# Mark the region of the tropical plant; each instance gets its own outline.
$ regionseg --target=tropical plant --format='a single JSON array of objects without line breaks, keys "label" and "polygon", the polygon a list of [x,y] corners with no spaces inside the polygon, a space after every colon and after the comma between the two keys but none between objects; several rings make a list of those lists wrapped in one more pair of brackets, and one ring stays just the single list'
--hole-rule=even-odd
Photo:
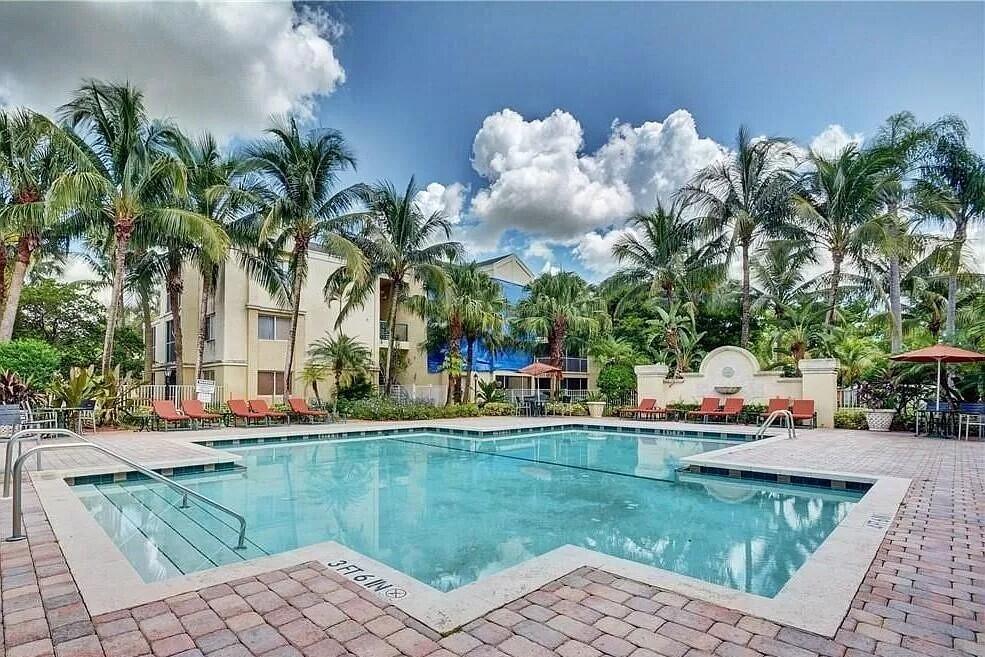
[{"label": "tropical plant", "polygon": [[[451,233],[451,223],[440,211],[425,217],[415,200],[418,190],[412,177],[403,192],[398,192],[392,184],[384,182],[374,187],[368,195],[368,209],[359,233],[349,235],[362,257],[358,264],[369,269],[364,271],[349,263],[334,272],[326,282],[324,290],[326,299],[346,297],[338,318],[338,325],[356,308],[361,307],[376,292],[380,276],[387,280],[385,311],[389,336],[383,370],[384,393],[388,395],[395,379],[394,356],[396,336],[395,330],[398,308],[402,305],[406,307],[412,294],[411,285],[416,283],[432,294],[445,295],[449,283],[444,264],[457,258],[462,252],[462,245],[453,241],[435,241],[442,236],[447,240]],[[411,303],[411,308],[422,308],[423,303]]]},{"label": "tropical plant", "polygon": [[563,369],[563,359],[567,352],[567,341],[572,333],[584,334],[590,340],[608,331],[611,322],[603,299],[593,291],[581,277],[571,272],[541,274],[528,285],[528,295],[516,305],[511,321],[518,332],[545,338],[550,365]]},{"label": "tropical plant", "polygon": [[967,145],[967,126],[957,117],[947,117],[936,125],[936,136],[928,154],[927,161],[922,167],[919,187],[945,200],[943,207],[935,212],[927,212],[928,217],[939,224],[953,223],[953,231],[950,242],[950,257],[947,266],[947,300],[945,324],[945,333],[952,341],[956,334],[956,321],[958,290],[958,281],[968,237],[968,229],[973,223],[985,220],[985,159]]},{"label": "tropical plant", "polygon": [[629,364],[617,362],[611,362],[602,366],[597,379],[597,385],[600,393],[612,404],[623,405],[629,403],[632,393],[636,391],[637,381],[633,367]]},{"label": "tropical plant", "polygon": [[312,343],[309,349],[309,364],[326,364],[333,377],[336,394],[334,396],[337,403],[339,389],[345,386],[349,386],[355,380],[366,376],[372,362],[370,350],[363,344],[351,337],[343,333],[335,335],[328,334]]},{"label": "tropical plant", "polygon": [[774,240],[768,242],[761,247],[750,264],[757,296],[752,306],[753,313],[770,306],[776,318],[782,318],[787,311],[805,292],[810,283],[806,278],[806,268],[816,263],[816,254],[812,245],[794,240]]},{"label": "tropical plant", "polygon": [[657,318],[649,321],[649,344],[655,351],[659,359],[671,365],[673,376],[677,376],[689,370],[702,335],[696,332],[695,324],[694,305],[689,302],[672,301],[667,308],[655,306]]},{"label": "tropical plant", "polygon": [[893,179],[890,173],[895,161],[893,154],[880,150],[861,152],[855,144],[850,144],[833,158],[813,151],[809,157],[811,168],[802,178],[803,189],[794,198],[794,205],[802,221],[803,228],[813,242],[827,250],[833,267],[827,277],[827,308],[826,323],[833,324],[838,302],[839,288],[842,282],[843,267],[846,263],[857,264],[862,260],[869,223],[879,212],[883,198]]},{"label": "tropical plant", "polygon": [[493,380],[484,381],[480,380],[476,382],[477,392],[477,400],[480,408],[492,403],[506,403],[506,398],[505,393],[497,381]]},{"label": "tropical plant", "polygon": [[36,400],[37,396],[36,392],[32,390],[29,384],[21,379],[16,373],[3,369],[0,373],[0,404],[9,405],[15,404],[32,403]]},{"label": "tropical plant", "polygon": [[676,203],[667,210],[659,203],[653,212],[633,215],[627,222],[629,231],[618,240],[613,249],[613,254],[622,267],[612,278],[615,284],[623,283],[633,288],[646,290],[665,299],[668,304],[680,296],[691,296],[710,289],[725,277],[726,269],[724,258],[726,243],[721,237],[705,242],[700,222],[683,217],[681,205]]},{"label": "tropical plant", "polygon": [[180,161],[165,150],[169,127],[150,122],[145,111],[142,94],[131,86],[87,81],[59,111],[73,131],[68,135],[75,147],[72,156],[75,167],[57,179],[52,186],[52,202],[56,208],[70,214],[69,225],[77,232],[87,231],[100,237],[111,253],[112,291],[108,306],[101,370],[104,375],[111,369],[114,338],[127,272],[127,256],[132,246],[151,249],[154,245],[192,242],[217,255],[227,247],[225,238],[206,217],[182,207],[177,201],[186,195],[186,172]]},{"label": "tropical plant", "polygon": [[59,370],[61,355],[57,349],[45,341],[32,338],[23,338],[0,344],[0,369],[15,373],[24,380],[38,384],[44,384]]},{"label": "tropical plant", "polygon": [[791,199],[794,191],[794,153],[789,142],[781,139],[752,139],[745,127],[741,127],[736,138],[736,146],[729,156],[712,163],[698,173],[690,184],[682,190],[683,197],[703,215],[700,220],[709,235],[726,235],[728,256],[738,251],[740,258],[741,284],[741,329],[740,346],[747,347],[750,340],[750,320],[752,312],[751,259],[754,248],[766,238],[793,237],[798,233],[792,221]]}]

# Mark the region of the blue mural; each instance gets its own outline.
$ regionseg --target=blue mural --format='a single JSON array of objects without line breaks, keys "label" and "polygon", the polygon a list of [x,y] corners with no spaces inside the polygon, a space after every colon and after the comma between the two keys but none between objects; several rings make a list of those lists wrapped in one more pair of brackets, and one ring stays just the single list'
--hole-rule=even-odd
[{"label": "blue mural", "polygon": [[[476,372],[507,371],[516,371],[532,362],[533,358],[531,353],[520,350],[512,350],[502,351],[492,354],[480,340],[474,347],[474,368]],[[499,283],[508,302],[513,305],[527,296],[527,287],[499,279],[493,279]],[[440,372],[447,350],[444,348],[430,349],[427,355],[427,364],[429,373],[435,373]],[[466,355],[466,343],[463,338],[460,349],[464,359]]]}]

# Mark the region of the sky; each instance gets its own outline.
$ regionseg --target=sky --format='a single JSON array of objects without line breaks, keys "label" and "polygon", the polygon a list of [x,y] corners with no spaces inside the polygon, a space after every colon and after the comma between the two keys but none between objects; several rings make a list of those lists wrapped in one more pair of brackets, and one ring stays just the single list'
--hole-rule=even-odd
[{"label": "sky", "polygon": [[[83,78],[126,79],[145,89],[151,112],[173,118],[190,131],[210,129],[231,146],[256,137],[273,114],[293,113],[312,125],[340,129],[358,158],[358,169],[345,182],[388,180],[402,188],[414,175],[422,208],[443,211],[456,222],[455,235],[475,258],[516,251],[537,271],[569,268],[596,280],[614,271],[610,247],[626,230],[625,217],[666,201],[696,170],[725,155],[741,124],[754,134],[789,137],[805,147],[831,151],[871,136],[889,114],[906,109],[925,121],[953,112],[967,120],[973,146],[985,153],[985,3],[903,2],[853,3],[329,3],[0,3],[0,105],[25,105],[51,112]],[[985,232],[979,228],[975,250],[985,259]]]}]

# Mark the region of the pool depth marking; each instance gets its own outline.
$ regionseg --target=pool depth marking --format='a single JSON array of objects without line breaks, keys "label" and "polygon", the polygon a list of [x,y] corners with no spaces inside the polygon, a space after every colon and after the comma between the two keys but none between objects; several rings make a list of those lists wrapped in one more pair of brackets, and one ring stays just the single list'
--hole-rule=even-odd
[{"label": "pool depth marking", "polygon": [[359,565],[345,559],[339,559],[326,563],[327,567],[331,568],[366,589],[391,599],[400,599],[406,597],[407,591],[390,583],[386,580],[367,571]]}]

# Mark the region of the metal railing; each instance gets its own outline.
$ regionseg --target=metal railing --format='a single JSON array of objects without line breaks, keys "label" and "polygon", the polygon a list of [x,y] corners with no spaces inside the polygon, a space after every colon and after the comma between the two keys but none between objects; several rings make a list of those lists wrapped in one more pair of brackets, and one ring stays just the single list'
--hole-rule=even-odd
[{"label": "metal railing", "polygon": [[754,436],[754,440],[762,439],[766,431],[773,423],[776,418],[781,417],[786,421],[787,434],[789,439],[796,439],[796,434],[795,423],[793,415],[789,410],[776,410],[770,413],[770,414],[759,428]]},{"label": "metal railing", "polygon": [[[239,522],[238,544],[235,549],[245,549],[246,529],[247,524],[244,516],[221,504],[138,463],[106,447],[89,441],[69,430],[28,430],[11,437],[7,447],[7,461],[5,465],[4,496],[8,495],[10,487],[8,482],[12,481],[13,489],[12,512],[12,532],[7,541],[17,541],[25,539],[22,526],[22,484],[24,463],[33,455],[37,455],[40,465],[40,453],[47,450],[78,448],[86,448],[93,449],[128,466],[150,478],[161,482],[179,491],[182,495],[182,502],[179,508],[188,508],[188,498],[191,497],[231,516]],[[54,433],[58,431],[58,435],[73,434],[80,442],[68,443],[40,444],[21,454],[10,469],[10,461],[14,443],[26,439],[29,435]]]},{"label": "metal railing", "polygon": [[431,384],[423,385],[412,384],[410,385],[392,384],[390,392],[390,398],[399,403],[409,403],[413,402],[437,405],[444,403],[444,398],[446,390],[445,386],[440,386]]},{"label": "metal railing", "polygon": [[[197,395],[195,385],[170,385],[146,384],[135,387],[127,392],[127,400],[131,405],[142,406],[149,406],[151,401],[158,400],[173,400],[176,404],[188,399],[195,399]],[[220,384],[216,384],[212,403],[222,403],[227,401],[225,387]]]}]

